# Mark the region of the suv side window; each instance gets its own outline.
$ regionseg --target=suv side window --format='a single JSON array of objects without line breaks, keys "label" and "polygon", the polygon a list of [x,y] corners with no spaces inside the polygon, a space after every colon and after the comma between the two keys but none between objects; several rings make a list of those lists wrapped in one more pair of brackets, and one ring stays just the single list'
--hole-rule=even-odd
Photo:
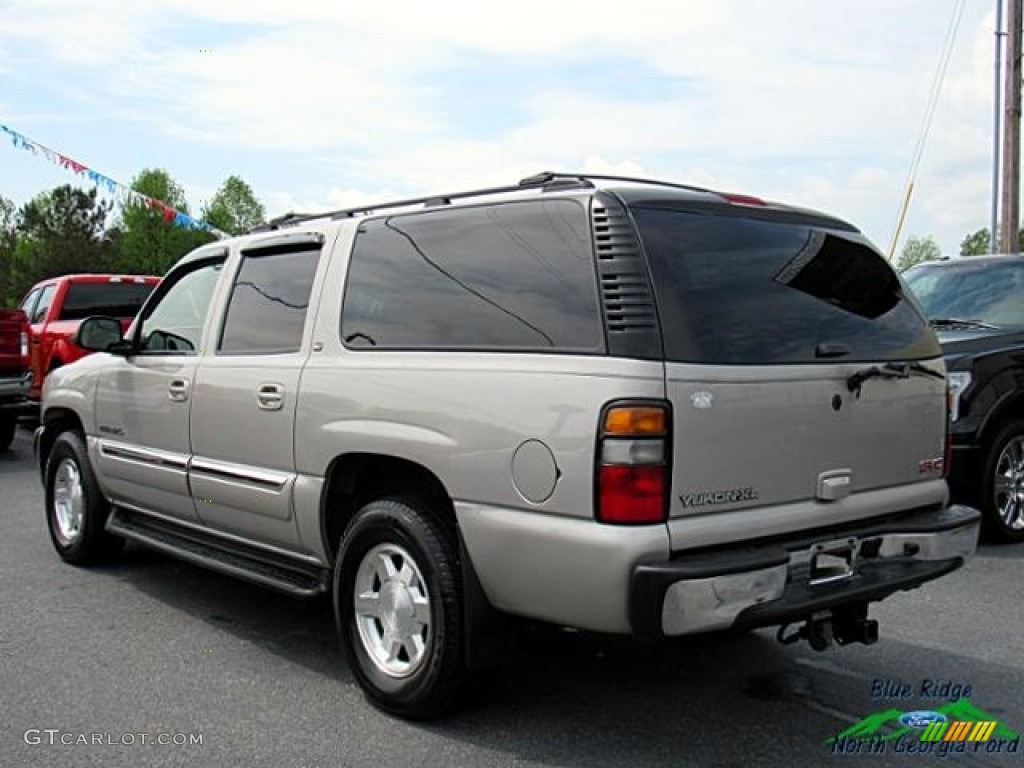
[{"label": "suv side window", "polygon": [[44,287],[34,310],[29,318],[29,322],[33,324],[38,323],[43,321],[52,303],[56,290],[56,285],[52,284]]},{"label": "suv side window", "polygon": [[359,227],[349,267],[341,323],[342,341],[349,347],[364,349],[401,348],[409,349],[490,350],[603,353],[604,343],[588,219],[584,207],[574,199],[514,202],[401,215],[365,222]]},{"label": "suv side window", "polygon": [[139,331],[140,351],[144,353],[159,354],[196,355],[200,345],[202,332],[215,286],[223,265],[223,257],[215,261],[201,261],[193,263],[187,271],[170,276],[161,284],[155,304],[146,308]]},{"label": "suv side window", "polygon": [[19,308],[24,312],[31,322],[35,303],[38,298],[41,290],[37,288],[31,291],[25,298]]},{"label": "suv side window", "polygon": [[279,252],[245,254],[233,288],[218,349],[219,353],[234,354],[295,352],[300,348],[304,324],[320,253],[320,247]]}]

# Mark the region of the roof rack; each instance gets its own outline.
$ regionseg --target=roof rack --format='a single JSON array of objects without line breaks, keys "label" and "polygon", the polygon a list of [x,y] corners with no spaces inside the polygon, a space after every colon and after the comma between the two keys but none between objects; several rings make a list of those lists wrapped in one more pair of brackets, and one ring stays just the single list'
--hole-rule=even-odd
[{"label": "roof rack", "polygon": [[301,213],[289,212],[251,229],[249,233],[269,231],[313,220],[328,218],[333,219],[348,218],[384,210],[419,205],[426,207],[436,207],[448,205],[454,200],[502,194],[538,188],[544,191],[555,191],[578,188],[594,188],[593,181],[613,181],[654,185],[698,192],[712,192],[705,188],[643,178],[597,174],[553,172],[547,171],[524,178],[514,185],[500,186],[445,194],[403,199],[372,205],[347,208],[319,213]]}]

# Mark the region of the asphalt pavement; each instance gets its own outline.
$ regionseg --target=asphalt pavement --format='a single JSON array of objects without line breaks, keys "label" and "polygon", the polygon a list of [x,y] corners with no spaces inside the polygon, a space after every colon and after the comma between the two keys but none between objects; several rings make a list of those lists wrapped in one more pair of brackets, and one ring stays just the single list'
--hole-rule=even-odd
[{"label": "asphalt pavement", "polygon": [[[524,633],[519,657],[482,677],[465,709],[442,721],[425,724],[403,722],[376,711],[364,700],[338,649],[328,601],[300,602],[131,546],[117,564],[89,570],[63,565],[51,547],[43,516],[43,494],[31,457],[29,435],[23,432],[0,461],[0,767],[33,766],[424,766],[731,766],[914,765],[935,760],[936,751],[920,755],[888,744],[876,754],[838,755],[826,741],[869,715],[896,708],[934,710],[961,696],[1005,727],[1024,733],[1024,546],[983,547],[970,565],[941,581],[895,596],[871,611],[881,624],[879,644],[815,652],[805,645],[782,646],[769,631],[650,644],[551,629]],[[1014,742],[989,740],[946,758],[976,765],[1024,765],[1024,753],[1008,752]]]}]

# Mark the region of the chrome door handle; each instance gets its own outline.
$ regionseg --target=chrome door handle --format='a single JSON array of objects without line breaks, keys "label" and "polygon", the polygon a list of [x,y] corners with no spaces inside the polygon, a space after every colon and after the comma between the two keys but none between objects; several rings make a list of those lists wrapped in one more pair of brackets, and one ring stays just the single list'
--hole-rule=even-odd
[{"label": "chrome door handle", "polygon": [[283,385],[273,382],[260,384],[256,393],[257,402],[260,409],[267,410],[279,410],[283,407],[284,401],[284,389]]},{"label": "chrome door handle", "polygon": [[189,390],[189,379],[173,379],[170,383],[168,389],[168,396],[171,401],[178,402],[182,402],[187,401]]}]

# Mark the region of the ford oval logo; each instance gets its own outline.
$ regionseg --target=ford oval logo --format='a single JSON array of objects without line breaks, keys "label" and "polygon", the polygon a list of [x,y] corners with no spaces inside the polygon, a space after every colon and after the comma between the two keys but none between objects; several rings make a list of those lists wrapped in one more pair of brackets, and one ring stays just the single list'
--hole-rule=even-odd
[{"label": "ford oval logo", "polygon": [[947,721],[947,716],[937,711],[921,710],[906,713],[899,718],[899,722],[903,725],[915,728],[924,728],[934,722],[943,722]]}]

